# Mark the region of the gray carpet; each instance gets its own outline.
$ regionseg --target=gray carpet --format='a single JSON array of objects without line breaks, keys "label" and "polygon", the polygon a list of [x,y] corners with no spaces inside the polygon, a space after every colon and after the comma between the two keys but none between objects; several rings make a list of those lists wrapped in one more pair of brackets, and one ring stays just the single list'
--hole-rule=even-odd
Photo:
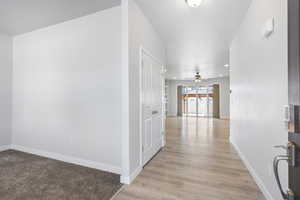
[{"label": "gray carpet", "polygon": [[109,200],[121,187],[119,175],[114,174],[62,162],[37,156],[16,151],[10,150],[8,151],[0,152],[0,199],[3,200]]}]

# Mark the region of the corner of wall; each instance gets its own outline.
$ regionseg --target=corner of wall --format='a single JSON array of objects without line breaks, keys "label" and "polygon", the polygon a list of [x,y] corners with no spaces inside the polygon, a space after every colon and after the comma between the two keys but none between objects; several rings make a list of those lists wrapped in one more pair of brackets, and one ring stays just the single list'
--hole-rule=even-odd
[{"label": "corner of wall", "polygon": [[122,12],[122,16],[121,14],[122,20],[122,95],[121,119],[122,133],[122,144],[121,163],[122,161],[121,183],[128,184],[130,183],[130,150],[129,119],[129,0],[122,0],[121,4]]},{"label": "corner of wall", "polygon": [[0,129],[1,129],[0,140],[0,151],[9,149],[12,139],[12,83],[12,79],[13,57],[13,40],[12,36],[5,34],[0,34],[0,43],[1,48],[0,50],[1,58],[0,62],[1,68],[0,74],[1,84],[0,88],[1,94],[1,106],[0,110],[1,110],[0,118],[2,123]]},{"label": "corner of wall", "polygon": [[128,176],[121,175],[121,183],[126,184],[128,185],[132,183],[136,177],[140,174],[143,168],[140,166],[137,168],[136,169],[136,170]]}]

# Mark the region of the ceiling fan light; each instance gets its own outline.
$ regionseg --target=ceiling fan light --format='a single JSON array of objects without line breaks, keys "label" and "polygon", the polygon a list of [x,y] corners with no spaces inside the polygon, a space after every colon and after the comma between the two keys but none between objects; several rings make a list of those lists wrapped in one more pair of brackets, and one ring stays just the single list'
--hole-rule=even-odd
[{"label": "ceiling fan light", "polygon": [[195,82],[199,83],[200,81],[201,83],[202,78],[199,72],[197,72],[195,76]]},{"label": "ceiling fan light", "polygon": [[198,7],[202,4],[203,0],[185,0],[188,5],[193,8],[194,8]]}]

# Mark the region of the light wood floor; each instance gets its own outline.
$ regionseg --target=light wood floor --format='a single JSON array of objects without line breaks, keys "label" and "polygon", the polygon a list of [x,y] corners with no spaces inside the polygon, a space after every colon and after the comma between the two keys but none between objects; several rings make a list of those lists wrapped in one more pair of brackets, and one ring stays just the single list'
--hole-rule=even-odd
[{"label": "light wood floor", "polygon": [[158,154],[146,167],[132,184],[124,187],[120,194],[114,199],[121,200],[265,200],[252,178],[242,163],[238,155],[229,142],[229,121],[222,120],[199,118],[190,118],[169,118],[167,121],[167,144],[163,151]]}]

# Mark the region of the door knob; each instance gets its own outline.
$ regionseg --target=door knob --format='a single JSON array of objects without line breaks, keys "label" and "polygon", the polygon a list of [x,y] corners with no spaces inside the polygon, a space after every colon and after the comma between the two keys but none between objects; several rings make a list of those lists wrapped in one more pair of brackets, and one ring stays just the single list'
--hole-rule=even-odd
[{"label": "door knob", "polygon": [[281,145],[274,146],[274,148],[281,148],[287,151],[285,155],[279,155],[274,158],[273,163],[273,167],[275,178],[281,194],[284,200],[294,200],[295,198],[295,197],[294,193],[290,189],[286,192],[284,192],[279,176],[279,163],[282,161],[287,161],[290,167],[291,166],[295,166],[295,144],[291,142],[289,142],[287,146]]}]

